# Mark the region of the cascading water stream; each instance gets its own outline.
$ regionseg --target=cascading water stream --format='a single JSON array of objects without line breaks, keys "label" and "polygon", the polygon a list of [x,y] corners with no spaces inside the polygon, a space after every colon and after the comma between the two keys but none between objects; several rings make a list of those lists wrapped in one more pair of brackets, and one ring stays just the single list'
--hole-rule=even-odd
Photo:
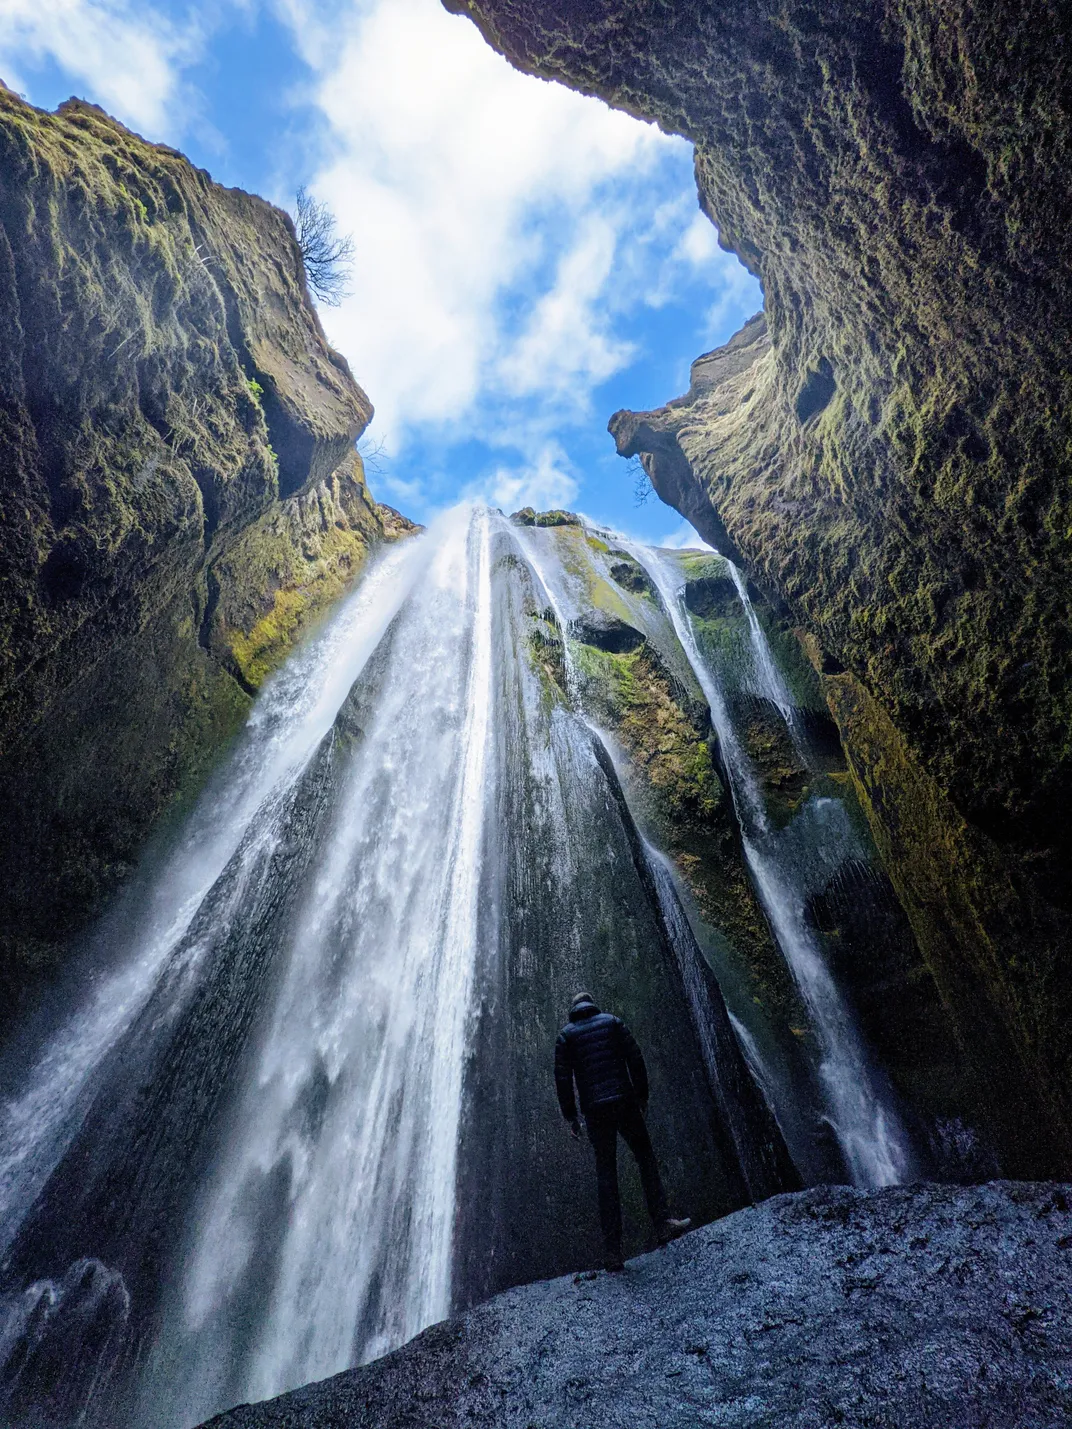
[{"label": "cascading water stream", "polygon": [[569,624],[564,604],[547,564],[525,528],[515,529],[514,537],[518,547],[530,569],[536,576],[559,630],[562,653],[566,692],[571,704],[579,705],[577,674],[569,639]]},{"label": "cascading water stream", "polygon": [[[257,705],[245,740],[156,881],[127,962],[50,1043],[24,1088],[5,1108],[7,1280],[50,1274],[2,1305],[20,1367],[5,1383],[8,1409],[58,1425],[78,1422],[113,1370],[123,1377],[122,1407],[102,1401],[97,1422],[186,1427],[240,1397],[270,1395],[391,1347],[449,1311],[458,1135],[476,946],[488,936],[478,911],[486,804],[493,787],[487,760],[491,667],[490,512],[458,511],[380,560],[320,638],[288,665]],[[65,1354],[88,1362],[64,1378],[46,1367]],[[152,1348],[135,1376],[135,1346],[147,1335]],[[87,1342],[107,1356],[94,1365]]]},{"label": "cascading water stream", "polygon": [[851,1012],[825,964],[820,947],[804,916],[804,900],[779,856],[779,842],[767,819],[756,773],[734,727],[722,689],[698,647],[682,598],[684,581],[666,556],[654,549],[622,541],[654,584],[708,702],[744,836],[743,845],[748,866],[776,939],[813,1020],[822,1050],[820,1069],[830,1119],[854,1184],[875,1187],[903,1182],[912,1172],[912,1157],[907,1136],[878,1076],[866,1055]]},{"label": "cascading water stream", "polygon": [[[124,941],[132,954],[92,990],[86,1004],[50,1038],[20,1090],[0,1108],[0,1252],[7,1248],[19,1219],[69,1143],[97,1068],[134,1022],[165,975],[176,976],[172,960],[197,911],[244,840],[243,861],[248,865],[255,861],[255,845],[271,839],[270,820],[257,825],[258,814],[294,787],[333,721],[341,703],[428,561],[428,546],[415,542],[385,552],[320,637],[296,655],[265,689],[250,718],[246,734],[222,778],[209,789],[192,818],[181,843],[154,880],[136,926],[124,930]],[[183,975],[193,978],[204,946],[196,940],[181,953]],[[115,920],[105,929],[105,939],[116,935]]]},{"label": "cascading water stream", "polygon": [[754,1037],[740,1019],[730,1012],[730,1021],[749,1067],[769,1106],[776,1107],[777,1097],[764,1060]]},{"label": "cascading water stream", "polygon": [[723,1126],[733,1144],[750,1199],[754,1201],[784,1190],[799,1189],[801,1182],[784,1140],[753,1039],[743,1043],[737,1029],[742,1025],[728,1012],[716,981],[701,952],[679,898],[668,859],[646,842],[642,851],[654,883],[656,896],[700,1035]]},{"label": "cascading water stream", "polygon": [[287,1167],[289,1224],[272,1248],[278,1266],[241,1394],[260,1399],[383,1353],[449,1312],[457,1148],[472,980],[478,943],[485,933],[478,914],[485,812],[492,790],[487,764],[491,663],[490,517],[481,511],[465,537],[443,543],[427,574],[427,589],[398,617],[373,712],[339,793],[337,811],[290,937],[289,962],[268,1034],[239,1106],[220,1173],[208,1194],[186,1274],[180,1322],[191,1337],[194,1366],[203,1378],[219,1360],[236,1293],[258,1257],[259,1189],[274,1167]]},{"label": "cascading water stream", "polygon": [[756,673],[760,689],[756,692],[773,701],[799,749],[801,743],[793,700],[785,681],[776,663],[747,589],[747,583],[740,569],[727,558],[723,558],[746,616]]}]

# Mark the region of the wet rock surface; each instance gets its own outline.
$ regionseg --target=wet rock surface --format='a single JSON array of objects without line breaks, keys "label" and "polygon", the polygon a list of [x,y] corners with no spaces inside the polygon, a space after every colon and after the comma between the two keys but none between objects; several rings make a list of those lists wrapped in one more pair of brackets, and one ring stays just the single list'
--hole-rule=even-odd
[{"label": "wet rock surface", "polygon": [[928,1185],[867,1193],[830,1186],[774,1199],[692,1233],[666,1250],[630,1261],[623,1276],[579,1275],[514,1289],[457,1320],[436,1326],[385,1359],[260,1405],[242,1406],[211,1421],[215,1429],[354,1429],[359,1426],[449,1429],[453,1425],[591,1429],[601,1426],[887,1426],[987,1427],[1065,1426],[1072,1416],[1072,1188],[1043,1183],[998,1182],[965,1189]]},{"label": "wet rock surface", "polygon": [[575,639],[609,653],[626,654],[638,649],[644,642],[644,634],[622,619],[595,609],[584,618],[574,622],[570,633]]}]

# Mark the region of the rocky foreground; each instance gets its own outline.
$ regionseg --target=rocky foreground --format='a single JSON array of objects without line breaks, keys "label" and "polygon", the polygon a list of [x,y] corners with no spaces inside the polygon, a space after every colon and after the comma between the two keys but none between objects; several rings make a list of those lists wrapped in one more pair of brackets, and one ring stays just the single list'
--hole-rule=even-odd
[{"label": "rocky foreground", "polygon": [[393,1355],[266,1403],[237,1408],[210,1421],[218,1429],[355,1429],[360,1426],[448,1429],[452,1426],[515,1426],[519,1429],[718,1426],[989,1426],[1012,1429],[1072,1424],[1072,1187],[998,1181],[982,1187],[921,1186],[868,1194],[835,1186],[782,1196],[701,1229],[665,1250],[631,1261],[624,1276],[581,1275],[515,1288],[456,1320],[433,1327]]}]

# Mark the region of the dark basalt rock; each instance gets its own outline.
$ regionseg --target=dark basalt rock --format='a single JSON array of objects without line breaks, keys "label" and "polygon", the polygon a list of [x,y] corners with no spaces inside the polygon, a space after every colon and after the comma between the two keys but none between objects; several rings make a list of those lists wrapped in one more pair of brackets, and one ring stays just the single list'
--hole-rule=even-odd
[{"label": "dark basalt rock", "polygon": [[645,642],[645,636],[641,631],[620,618],[595,608],[581,619],[575,620],[570,627],[570,635],[576,640],[613,654],[626,654],[639,648]]},{"label": "dark basalt rock", "polygon": [[1072,1344],[1067,1309],[1072,1292],[1072,1190],[1050,1185],[1000,1182],[970,1189],[926,1185],[871,1194],[829,1187],[780,1197],[694,1232],[667,1249],[630,1262],[622,1275],[580,1275],[511,1290],[455,1321],[443,1323],[377,1362],[258,1405],[240,1407],[210,1421],[215,1429],[503,1429],[602,1429],[625,1424],[690,1429],[699,1424],[862,1429],[993,1429],[998,1426],[1064,1429],[1072,1416]]},{"label": "dark basalt rock", "polygon": [[689,580],[685,589],[685,605],[691,613],[705,619],[739,617],[743,612],[737,589],[730,577],[716,576]]},{"label": "dark basalt rock", "polygon": [[735,723],[741,731],[744,746],[769,797],[787,813],[796,806],[808,782],[808,772],[780,711],[771,700],[739,691],[731,700]]},{"label": "dark basalt rock", "polygon": [[[636,594],[655,596],[651,582],[642,566],[632,558],[618,559],[610,568],[610,574],[619,586]],[[612,555],[620,554],[612,551]]]},{"label": "dark basalt rock", "polygon": [[90,1406],[94,1396],[105,1388],[121,1357],[131,1301],[121,1276],[98,1261],[85,1258],[76,1261],[58,1281],[36,1281],[23,1291],[0,1296],[0,1411],[5,1422],[23,1429],[52,1429],[58,1424],[92,1422]]}]

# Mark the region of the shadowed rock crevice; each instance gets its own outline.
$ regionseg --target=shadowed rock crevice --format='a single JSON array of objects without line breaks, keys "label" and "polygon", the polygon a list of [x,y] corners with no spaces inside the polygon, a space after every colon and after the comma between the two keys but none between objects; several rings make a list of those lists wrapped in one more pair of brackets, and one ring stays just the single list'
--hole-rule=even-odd
[{"label": "shadowed rock crevice", "polygon": [[586,616],[573,622],[570,627],[570,635],[583,643],[612,654],[627,654],[638,649],[646,641],[643,632],[616,616],[594,609]]},{"label": "shadowed rock crevice", "polygon": [[802,386],[796,398],[795,409],[798,420],[803,424],[810,422],[822,412],[830,403],[836,390],[836,384],[831,364],[824,358],[807,372]]}]

